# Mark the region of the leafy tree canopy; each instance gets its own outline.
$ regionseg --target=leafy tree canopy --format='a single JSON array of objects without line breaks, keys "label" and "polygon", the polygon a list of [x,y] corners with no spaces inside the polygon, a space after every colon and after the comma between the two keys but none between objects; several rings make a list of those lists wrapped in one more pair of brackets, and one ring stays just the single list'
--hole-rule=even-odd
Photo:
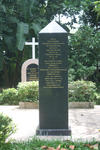
[{"label": "leafy tree canopy", "polygon": [[[98,30],[100,26],[100,17],[98,17],[98,10],[96,13],[95,8],[95,3],[94,5],[95,0],[40,0],[0,0],[0,86],[2,86],[5,81],[5,86],[15,86],[20,80],[20,70],[22,62],[29,58],[30,55],[29,48],[25,47],[24,45],[25,41],[31,41],[33,35],[37,40],[38,36],[38,32],[55,17],[57,13],[60,17],[60,14],[65,14],[66,18],[71,17],[72,21],[71,23],[66,23],[65,26],[68,25],[72,26],[74,22],[77,22],[76,16],[77,14],[80,16],[80,20],[82,24],[86,25],[85,30],[84,28],[80,28],[80,30],[70,39],[71,51],[70,56],[72,62],[73,60],[72,66],[74,65],[75,67],[74,61],[78,56],[79,54],[79,60],[84,59],[81,63],[81,65],[85,66],[90,67],[91,65],[97,67],[96,62],[98,65],[99,53],[99,35],[100,34],[95,31]],[[87,27],[90,26],[96,29],[96,30]],[[84,54],[87,59],[86,58],[85,60],[83,56]],[[73,55],[73,54],[75,53],[75,59]],[[90,36],[86,37],[86,35],[87,34]],[[89,38],[85,40],[84,39],[84,38]],[[94,68],[91,70],[95,70]],[[98,55],[97,57],[95,56]],[[79,77],[80,78],[81,74]]]},{"label": "leafy tree canopy", "polygon": [[30,41],[33,36],[37,38],[37,34],[41,29],[43,27],[51,20],[53,19],[56,14],[64,13],[63,12],[65,8],[65,4],[64,6],[65,1],[59,0],[33,0],[0,0],[0,61],[1,79],[1,83],[5,78],[5,85],[16,85],[16,83],[19,78],[20,81],[20,69],[22,62],[29,54],[26,57],[25,53],[25,48],[24,46],[25,40]]},{"label": "leafy tree canopy", "polygon": [[99,73],[100,65],[100,33],[91,27],[85,26],[81,27],[80,28],[75,34],[70,37],[70,44],[69,42],[70,49],[69,60],[69,64],[70,68],[69,73],[73,75],[72,78],[72,79],[76,80],[78,79],[91,80],[96,82],[100,81]]}]

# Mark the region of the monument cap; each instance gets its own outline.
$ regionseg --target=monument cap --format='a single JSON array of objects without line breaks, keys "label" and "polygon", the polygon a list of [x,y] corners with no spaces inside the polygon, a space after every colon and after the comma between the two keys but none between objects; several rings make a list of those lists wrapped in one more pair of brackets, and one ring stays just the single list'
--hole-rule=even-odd
[{"label": "monument cap", "polygon": [[51,22],[38,33],[66,33],[66,30],[61,27],[58,23],[53,20],[52,22]]}]

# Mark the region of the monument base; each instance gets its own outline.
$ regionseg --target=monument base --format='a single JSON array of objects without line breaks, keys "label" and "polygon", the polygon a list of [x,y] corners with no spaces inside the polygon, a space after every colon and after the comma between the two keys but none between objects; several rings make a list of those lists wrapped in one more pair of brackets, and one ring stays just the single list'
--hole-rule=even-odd
[{"label": "monument base", "polygon": [[71,129],[37,129],[36,134],[36,135],[43,136],[71,136]]}]

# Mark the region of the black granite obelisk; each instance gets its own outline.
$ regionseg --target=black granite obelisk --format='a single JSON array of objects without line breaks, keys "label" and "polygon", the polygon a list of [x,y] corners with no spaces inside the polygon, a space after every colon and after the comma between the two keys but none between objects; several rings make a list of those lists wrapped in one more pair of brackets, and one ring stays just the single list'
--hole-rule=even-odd
[{"label": "black granite obelisk", "polygon": [[67,136],[71,134],[71,132],[69,128],[68,127],[68,64],[67,57],[68,53],[67,34],[65,30],[57,23],[53,20],[52,22],[45,27],[45,28],[40,31],[39,36],[39,129],[37,129],[37,135],[63,135]]}]

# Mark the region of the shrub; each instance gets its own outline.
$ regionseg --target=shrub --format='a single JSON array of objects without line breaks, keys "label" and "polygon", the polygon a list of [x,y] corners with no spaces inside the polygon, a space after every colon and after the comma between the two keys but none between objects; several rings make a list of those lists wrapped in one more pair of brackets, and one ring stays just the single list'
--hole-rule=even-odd
[{"label": "shrub", "polygon": [[75,70],[71,68],[71,69],[68,70],[68,81],[69,83],[73,81],[74,81],[75,77]]},{"label": "shrub", "polygon": [[0,143],[5,143],[5,142],[10,135],[14,133],[15,133],[16,129],[16,127],[14,123],[13,124],[12,119],[7,116],[6,116],[1,113],[0,114]]},{"label": "shrub", "polygon": [[80,80],[82,81],[75,81],[70,83],[69,86],[69,101],[79,101],[80,103],[80,101],[84,102],[85,101],[89,102],[90,101],[94,101],[95,99],[96,88],[95,83],[94,83],[90,81],[86,81]]},{"label": "shrub", "polygon": [[1,92],[0,94],[0,104],[4,103],[3,102],[3,97]]},{"label": "shrub", "polygon": [[38,99],[38,92],[39,88],[38,85],[38,81],[34,81],[30,82],[25,82],[19,83],[17,88],[18,92],[19,101],[37,101]]},{"label": "shrub", "polygon": [[2,103],[5,104],[13,105],[14,104],[18,104],[18,93],[16,89],[14,88],[7,88],[9,89],[4,89],[2,93]]},{"label": "shrub", "polygon": [[100,105],[100,93],[95,93],[96,100],[96,104],[99,105]]}]

